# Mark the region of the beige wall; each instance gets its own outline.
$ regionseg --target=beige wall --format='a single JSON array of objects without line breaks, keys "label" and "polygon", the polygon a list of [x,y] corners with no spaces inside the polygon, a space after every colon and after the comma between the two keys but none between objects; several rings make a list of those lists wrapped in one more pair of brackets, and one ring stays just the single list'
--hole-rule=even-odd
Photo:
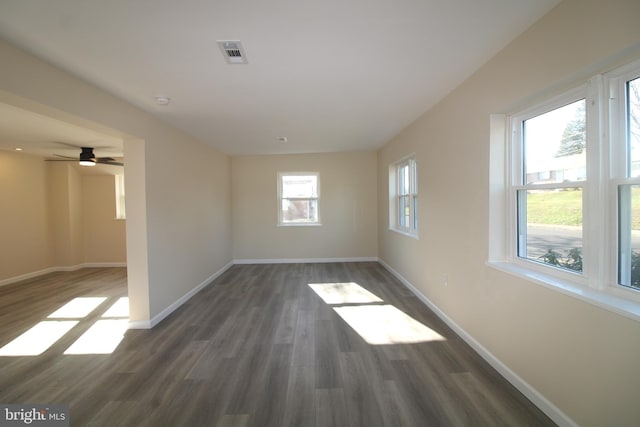
[{"label": "beige wall", "polygon": [[83,251],[83,222],[81,180],[79,173],[67,163],[51,163],[45,165],[47,173],[47,194],[49,202],[49,213],[53,251],[54,267],[73,267],[82,264],[84,260]]},{"label": "beige wall", "polygon": [[112,263],[126,263],[126,220],[115,220],[115,199],[115,175],[85,175],[82,179],[83,243],[83,254],[84,262],[89,264]]},{"label": "beige wall", "polygon": [[40,158],[32,156],[26,156],[16,153],[0,150],[0,193],[1,197],[0,220],[0,281],[30,273],[47,269],[53,266],[53,255],[48,210],[48,196],[46,182],[46,172],[44,163]]},{"label": "beige wall", "polygon": [[[232,180],[234,259],[241,260],[290,259],[377,258],[376,161],[376,152],[357,152],[351,153],[257,156],[241,156],[232,158]],[[322,227],[277,227],[277,180],[278,172],[320,172],[320,212]]]},{"label": "beige wall", "polygon": [[127,260],[131,320],[142,327],[148,326],[179,299],[190,292],[229,264],[231,260],[230,169],[229,157],[123,101],[4,42],[0,42],[0,101],[66,122],[123,138],[126,161],[125,169],[127,192]]},{"label": "beige wall", "polygon": [[[586,426],[638,426],[640,410],[636,397],[640,383],[640,323],[527,281],[500,272],[487,266],[489,230],[489,122],[491,113],[508,113],[532,101],[579,84],[588,76],[640,55],[640,1],[591,1],[567,0],[513,42],[435,107],[406,129],[380,151],[378,168],[380,257],[410,282],[485,348],[577,423]],[[420,237],[417,241],[388,231],[387,170],[389,163],[411,152],[417,153],[420,195]],[[443,274],[448,274],[448,287],[443,285]]]}]

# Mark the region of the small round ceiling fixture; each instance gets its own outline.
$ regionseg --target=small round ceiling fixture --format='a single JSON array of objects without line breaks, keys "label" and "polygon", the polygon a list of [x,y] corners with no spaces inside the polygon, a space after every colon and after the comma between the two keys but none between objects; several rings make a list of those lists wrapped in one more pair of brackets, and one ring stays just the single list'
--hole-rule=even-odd
[{"label": "small round ceiling fixture", "polygon": [[280,143],[286,143],[288,140],[289,139],[285,136],[281,136],[277,138]]},{"label": "small round ceiling fixture", "polygon": [[156,96],[155,98],[156,104],[161,106],[165,106],[169,104],[171,100],[169,97],[163,96]]}]

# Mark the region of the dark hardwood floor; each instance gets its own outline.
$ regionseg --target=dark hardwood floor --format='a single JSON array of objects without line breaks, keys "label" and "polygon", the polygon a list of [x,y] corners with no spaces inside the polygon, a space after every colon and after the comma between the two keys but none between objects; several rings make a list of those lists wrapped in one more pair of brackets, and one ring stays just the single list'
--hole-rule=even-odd
[{"label": "dark hardwood floor", "polygon": [[[72,426],[530,426],[555,425],[548,418],[499,375],[414,296],[377,263],[235,265],[152,330],[129,330],[115,351],[109,354],[67,355],[63,353],[121,296],[126,296],[126,270],[116,268],[57,273],[0,288],[0,349],[73,298],[97,296],[107,298],[43,353],[36,356],[0,356],[0,403],[69,404]],[[337,297],[327,303],[308,284],[325,284],[317,287],[326,298]],[[349,312],[360,334],[345,321]],[[398,309],[421,324],[410,322]]]}]

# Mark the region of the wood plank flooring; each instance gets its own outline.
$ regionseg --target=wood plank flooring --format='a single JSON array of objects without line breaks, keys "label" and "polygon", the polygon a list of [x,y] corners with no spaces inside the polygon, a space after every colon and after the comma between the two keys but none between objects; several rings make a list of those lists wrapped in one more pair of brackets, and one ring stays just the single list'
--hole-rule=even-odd
[{"label": "wood plank flooring", "polygon": [[[66,273],[57,273],[0,288],[0,348],[77,296],[104,296],[106,300],[45,352],[38,356],[0,357],[0,403],[70,404],[71,426],[367,426],[544,426],[555,424],[511,386],[378,263],[333,263],[323,264],[235,265],[152,330],[129,330],[114,353],[103,355],[64,355],[64,351],[120,297],[126,295],[126,269],[89,269]],[[390,304],[442,336],[443,340],[378,345],[369,343],[337,314],[334,307],[355,307]],[[307,285],[311,283],[343,283],[354,282],[383,300],[376,302],[328,304]]]}]

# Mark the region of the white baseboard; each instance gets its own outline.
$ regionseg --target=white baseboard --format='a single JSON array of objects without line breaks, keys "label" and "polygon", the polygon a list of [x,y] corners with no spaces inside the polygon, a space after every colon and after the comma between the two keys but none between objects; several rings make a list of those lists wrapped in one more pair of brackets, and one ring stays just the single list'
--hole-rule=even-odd
[{"label": "white baseboard", "polygon": [[85,263],[81,265],[81,268],[116,268],[125,267],[127,266],[126,262],[116,263],[118,262],[100,262],[96,263]]},{"label": "white baseboard", "polygon": [[201,290],[207,286],[231,267],[233,266],[234,262],[230,262],[214,273],[203,281],[199,285],[192,289],[152,318],[151,320],[130,321],[128,325],[129,329],[150,329],[154,327],[191,298]]},{"label": "white baseboard", "polygon": [[126,267],[126,263],[116,263],[110,262],[108,263],[85,263],[72,266],[56,266],[24,274],[1,280],[0,281],[0,286],[6,285],[37,277],[54,272],[65,272],[76,271],[83,268],[101,268],[122,267]]},{"label": "white baseboard", "polygon": [[52,267],[24,274],[1,280],[0,281],[0,286],[6,285],[21,281],[26,280],[47,274],[57,271],[60,271],[55,267]]},{"label": "white baseboard", "polygon": [[348,258],[295,258],[273,259],[234,259],[233,264],[280,264],[303,263],[325,263],[348,262],[378,262],[378,257],[350,257]]},{"label": "white baseboard", "polygon": [[508,367],[441,310],[398,272],[380,258],[379,263],[393,275],[419,299],[429,308],[486,361],[535,405],[557,424],[561,426],[574,427],[578,427],[578,424]]}]

